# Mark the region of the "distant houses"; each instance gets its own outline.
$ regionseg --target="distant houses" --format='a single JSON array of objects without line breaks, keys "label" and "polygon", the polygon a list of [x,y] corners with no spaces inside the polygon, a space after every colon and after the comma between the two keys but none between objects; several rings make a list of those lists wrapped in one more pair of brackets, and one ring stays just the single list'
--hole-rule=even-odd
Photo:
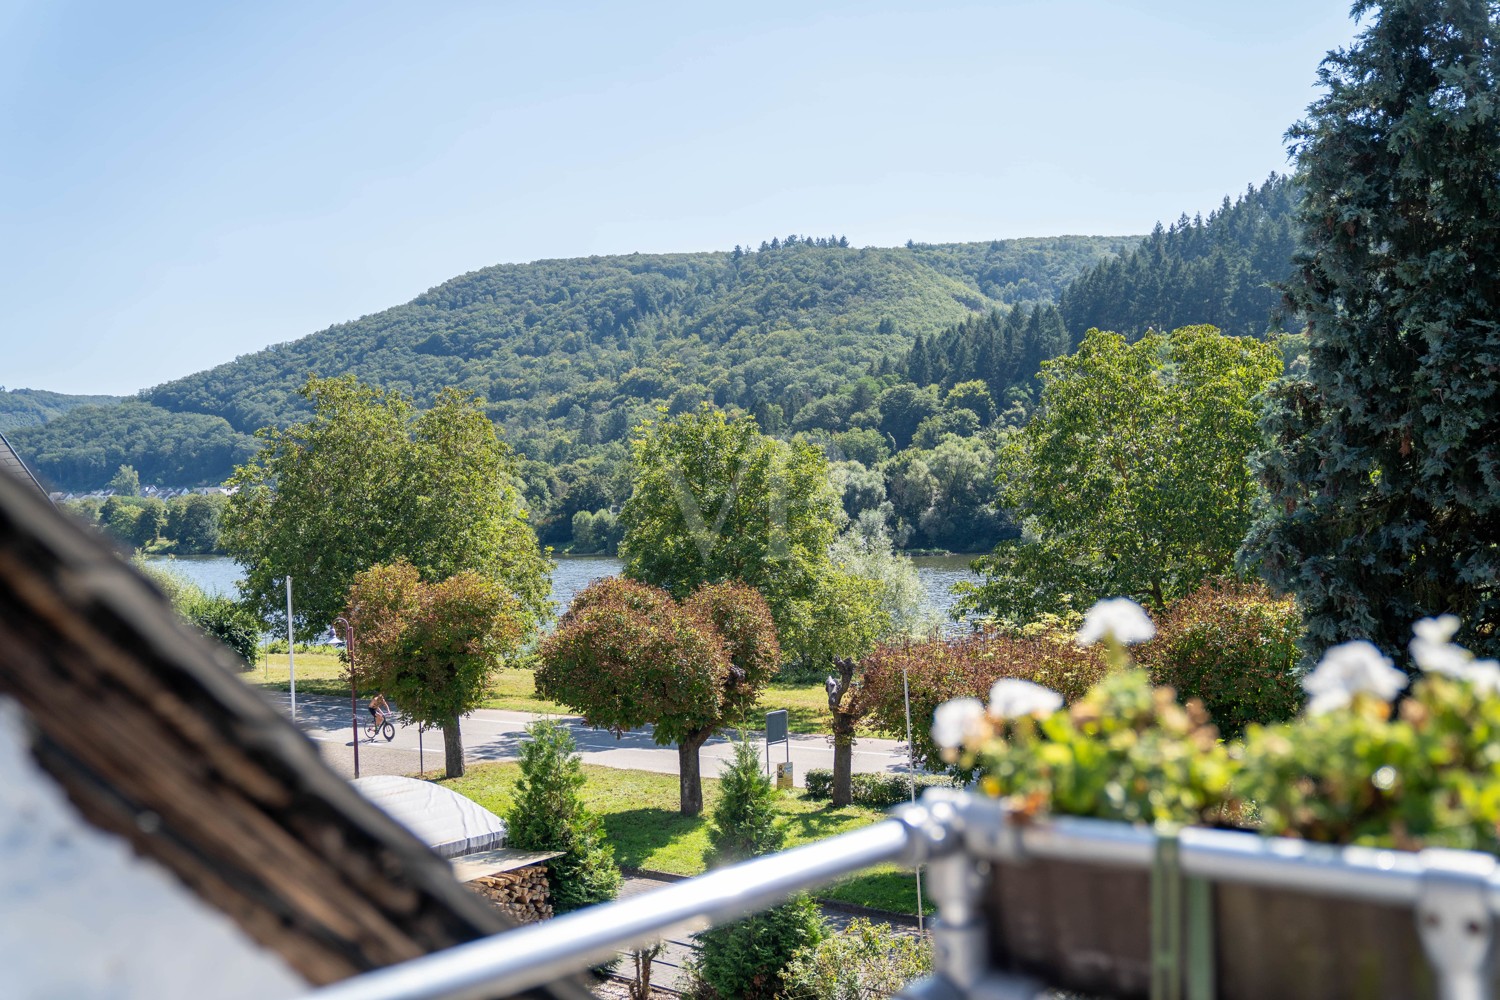
[{"label": "distant houses", "polygon": [[[165,500],[188,495],[209,495],[232,496],[237,492],[237,488],[219,486],[172,488],[150,485],[141,487],[140,497]],[[102,500],[114,495],[117,491],[106,488],[85,492],[53,492],[48,495],[56,503],[67,501],[93,499]]]}]

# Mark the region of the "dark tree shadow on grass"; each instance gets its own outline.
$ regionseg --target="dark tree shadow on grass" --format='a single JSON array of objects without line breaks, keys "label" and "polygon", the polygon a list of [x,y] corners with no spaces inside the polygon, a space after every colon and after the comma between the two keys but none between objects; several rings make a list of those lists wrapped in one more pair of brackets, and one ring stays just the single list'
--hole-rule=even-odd
[{"label": "dark tree shadow on grass", "polygon": [[624,867],[640,868],[653,853],[696,831],[708,823],[706,816],[686,817],[675,811],[659,808],[641,808],[604,814],[601,819],[609,841],[615,848],[617,862]]}]

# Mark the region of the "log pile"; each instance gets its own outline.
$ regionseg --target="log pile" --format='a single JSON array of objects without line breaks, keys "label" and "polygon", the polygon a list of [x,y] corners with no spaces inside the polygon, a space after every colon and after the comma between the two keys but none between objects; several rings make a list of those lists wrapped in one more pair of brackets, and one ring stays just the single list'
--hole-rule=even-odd
[{"label": "log pile", "polygon": [[473,879],[466,884],[486,898],[501,911],[519,923],[530,923],[551,918],[553,914],[546,864],[536,864],[508,871],[498,872]]}]

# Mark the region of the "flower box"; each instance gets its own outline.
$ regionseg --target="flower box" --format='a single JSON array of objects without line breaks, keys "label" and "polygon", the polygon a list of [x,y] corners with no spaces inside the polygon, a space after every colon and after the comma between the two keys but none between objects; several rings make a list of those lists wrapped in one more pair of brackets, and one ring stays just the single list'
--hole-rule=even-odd
[{"label": "flower box", "polygon": [[[1175,984],[1170,996],[1240,1000],[1349,998],[1353,1000],[1399,1000],[1438,997],[1435,978],[1419,936],[1414,907],[1322,893],[1217,880],[1198,890],[1206,901],[1206,917],[1181,906],[1181,947],[1164,977]],[[993,864],[985,902],[994,968],[1035,976],[1052,987],[1093,995],[1127,998],[1150,998],[1159,943],[1154,941],[1153,876],[1149,870],[1077,860],[1034,859]],[[1197,989],[1193,986],[1195,946],[1201,963]]]}]

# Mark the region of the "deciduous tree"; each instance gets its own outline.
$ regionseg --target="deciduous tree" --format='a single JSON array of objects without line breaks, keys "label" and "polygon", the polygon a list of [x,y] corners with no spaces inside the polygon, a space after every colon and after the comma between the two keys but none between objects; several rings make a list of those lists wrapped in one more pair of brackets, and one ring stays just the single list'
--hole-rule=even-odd
[{"label": "deciduous tree", "polygon": [[754,589],[734,584],[706,584],[679,605],[666,591],[619,577],[596,581],[580,592],[552,635],[543,640],[536,684],[539,692],[580,712],[589,724],[620,733],[649,724],[658,745],[676,743],[679,754],[680,804],[683,815],[698,815],[702,808],[699,749],[720,725],[741,721],[774,673],[780,657],[774,626],[766,603]]},{"label": "deciduous tree", "polygon": [[1106,596],[1129,595],[1159,610],[1206,579],[1229,571],[1250,519],[1255,489],[1246,456],[1258,440],[1254,399],[1281,370],[1275,348],[1250,338],[1225,337],[1210,327],[1189,327],[1129,344],[1118,334],[1091,330],[1076,353],[1042,365],[1042,404],[1030,423],[1001,449],[998,504],[1022,526],[1021,538],[1001,541],[993,554],[979,561],[987,579],[962,602],[1011,622],[1024,622],[1042,614],[1081,609]]},{"label": "deciduous tree", "polygon": [[798,655],[802,634],[789,626],[813,597],[837,528],[841,500],[830,483],[827,461],[819,450],[798,437],[785,444],[760,433],[753,418],[707,407],[647,426],[634,444],[632,463],[634,491],[619,515],[625,531],[621,545],[627,577],[663,588],[681,599],[703,583],[742,582],[764,595],[792,656]]},{"label": "deciduous tree", "polygon": [[515,597],[529,630],[547,615],[550,564],[538,546],[514,484],[515,462],[475,399],[453,389],[440,393],[432,408],[419,414],[400,392],[375,389],[348,378],[309,379],[302,392],[313,403],[313,419],[281,430],[262,430],[263,449],[230,480],[238,488],[224,515],[222,536],[226,550],[246,568],[245,592],[267,620],[284,617],[283,579],[293,577],[299,634],[309,638],[323,630],[342,611],[354,575],[375,565],[405,559],[427,581],[441,580],[468,569],[500,584]]},{"label": "deciduous tree", "polygon": [[460,718],[481,705],[488,677],[518,646],[527,629],[527,615],[517,600],[500,584],[469,569],[434,583],[427,583],[409,562],[375,566],[356,575],[348,595],[348,616],[355,629],[352,669],[367,687],[383,692],[407,719],[444,730],[446,776],[455,777],[465,773]]}]

